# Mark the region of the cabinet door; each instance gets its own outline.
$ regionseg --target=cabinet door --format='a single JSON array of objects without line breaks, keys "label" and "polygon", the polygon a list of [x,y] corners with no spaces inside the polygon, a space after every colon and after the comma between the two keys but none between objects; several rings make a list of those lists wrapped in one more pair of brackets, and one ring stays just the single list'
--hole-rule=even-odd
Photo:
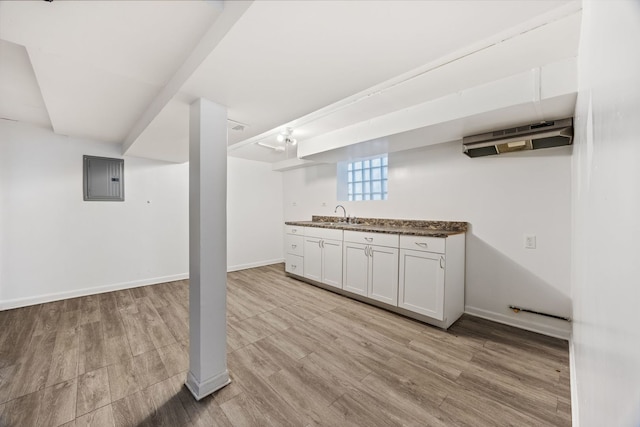
[{"label": "cabinet door", "polygon": [[444,280],[445,276],[444,263],[444,256],[440,254],[403,249],[400,252],[399,291],[399,297],[398,306],[443,321],[444,301]]},{"label": "cabinet door", "polygon": [[368,291],[368,296],[373,299],[393,305],[397,305],[398,299],[398,256],[399,250],[396,248],[392,248],[376,246],[370,246],[369,254],[370,256],[370,285]]},{"label": "cabinet door", "polygon": [[342,241],[334,240],[323,240],[322,245],[323,254],[322,267],[322,282],[324,283],[342,289],[342,281],[343,271],[342,267],[343,253],[343,246]]},{"label": "cabinet door", "polygon": [[367,245],[356,243],[344,242],[343,289],[360,295],[367,296],[368,271],[368,262],[369,258],[366,254]]},{"label": "cabinet door", "polygon": [[304,242],[304,277],[320,282],[322,279],[322,251],[319,238],[305,237]]}]

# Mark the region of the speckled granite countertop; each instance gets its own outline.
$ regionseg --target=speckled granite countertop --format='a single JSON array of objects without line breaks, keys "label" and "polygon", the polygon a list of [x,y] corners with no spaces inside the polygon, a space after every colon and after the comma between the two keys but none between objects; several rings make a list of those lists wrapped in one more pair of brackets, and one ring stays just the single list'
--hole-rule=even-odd
[{"label": "speckled granite countertop", "polygon": [[324,228],[369,232],[436,237],[444,238],[451,235],[465,233],[468,227],[468,222],[433,221],[392,219],[376,218],[357,218],[357,224],[349,224],[342,222],[343,217],[319,216],[312,216],[312,221],[288,221],[284,223],[287,225]]}]

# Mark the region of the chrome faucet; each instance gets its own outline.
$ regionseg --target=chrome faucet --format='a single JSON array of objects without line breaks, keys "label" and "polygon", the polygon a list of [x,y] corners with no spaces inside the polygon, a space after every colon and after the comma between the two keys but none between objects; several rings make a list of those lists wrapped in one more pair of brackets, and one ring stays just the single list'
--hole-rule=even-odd
[{"label": "chrome faucet", "polygon": [[347,219],[346,209],[341,205],[337,205],[334,211],[334,213],[337,213],[338,208],[342,208],[343,210],[343,219],[346,223]]}]

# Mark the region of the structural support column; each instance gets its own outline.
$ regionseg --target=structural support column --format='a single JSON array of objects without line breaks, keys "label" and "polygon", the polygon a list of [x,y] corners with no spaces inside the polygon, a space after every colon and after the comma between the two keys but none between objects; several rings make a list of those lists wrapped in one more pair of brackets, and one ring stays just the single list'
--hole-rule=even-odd
[{"label": "structural support column", "polygon": [[197,401],[230,383],[226,357],[226,278],[227,272],[226,215],[227,165],[227,108],[201,98],[190,105],[189,164],[189,265],[190,285],[189,292],[190,342],[190,364],[186,385]]}]

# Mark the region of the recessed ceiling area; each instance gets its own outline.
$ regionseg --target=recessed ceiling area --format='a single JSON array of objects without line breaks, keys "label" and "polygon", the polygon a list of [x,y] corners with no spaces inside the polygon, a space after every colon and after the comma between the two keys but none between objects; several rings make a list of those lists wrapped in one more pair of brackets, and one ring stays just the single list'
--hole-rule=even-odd
[{"label": "recessed ceiling area", "polygon": [[[342,133],[347,129],[445,97],[577,56],[580,1],[281,1],[231,2],[216,1],[40,2],[0,2],[0,92],[11,96],[0,101],[0,117],[51,127],[57,133],[122,144],[124,154],[176,162],[188,161],[188,105],[200,96],[227,106],[229,118],[244,125],[242,130],[228,130],[229,155],[274,163],[296,156],[295,149],[281,152],[257,144],[274,145],[280,129],[291,125],[299,147]],[[571,100],[547,114],[560,114],[558,110],[572,110]],[[531,120],[550,119],[541,108]],[[500,115],[502,125],[521,117]],[[346,145],[361,143],[362,139],[352,135]],[[41,104],[34,100],[34,93],[40,94]],[[434,137],[429,143],[445,142]],[[486,126],[499,125],[476,120]],[[459,126],[461,132],[474,130]]]},{"label": "recessed ceiling area", "polygon": [[[0,2],[0,39],[25,47],[33,69],[22,63],[21,72],[35,74],[53,129],[56,133],[99,140],[104,142],[121,143],[146,106],[177,70],[193,47],[221,13],[223,3],[204,1],[139,1],[127,2],[93,1],[89,2],[44,1]],[[0,54],[0,69],[16,63],[6,56],[4,47]],[[17,109],[24,102],[18,94],[12,100]]]}]

